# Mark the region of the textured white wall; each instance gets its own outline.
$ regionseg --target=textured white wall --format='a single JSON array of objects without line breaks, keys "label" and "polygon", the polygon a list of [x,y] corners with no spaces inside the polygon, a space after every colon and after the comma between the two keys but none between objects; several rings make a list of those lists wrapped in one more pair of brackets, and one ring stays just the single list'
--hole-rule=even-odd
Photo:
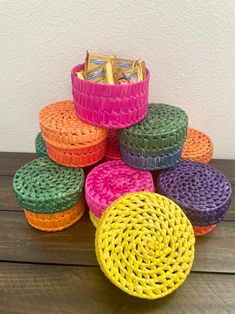
[{"label": "textured white wall", "polygon": [[0,63],[1,74],[0,79],[0,151],[34,151],[34,138],[38,131],[38,112],[41,106],[53,101],[71,98],[70,75],[71,67],[84,59],[86,50],[119,55],[125,57],[145,59],[151,72],[151,83],[150,100],[177,105],[185,109],[190,116],[190,125],[203,131],[212,137],[216,147],[215,158],[235,158],[235,129],[234,125],[235,117],[235,0],[176,0],[172,1],[148,0],[142,1],[134,0],[104,0],[100,1],[72,0],[63,1],[49,0],[42,1],[34,0],[0,0],[0,38],[1,42]]}]

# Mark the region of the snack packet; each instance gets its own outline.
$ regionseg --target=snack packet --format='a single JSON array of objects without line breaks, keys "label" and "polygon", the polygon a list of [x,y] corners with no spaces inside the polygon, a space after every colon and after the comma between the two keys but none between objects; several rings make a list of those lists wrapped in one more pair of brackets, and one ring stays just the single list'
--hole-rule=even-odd
[{"label": "snack packet", "polygon": [[96,67],[105,66],[105,65],[107,62],[111,62],[112,64],[112,60],[116,57],[109,55],[111,56],[105,55],[94,53],[89,53],[87,50],[87,53],[85,63],[85,72],[87,72],[92,70],[96,68]]},{"label": "snack packet", "polygon": [[140,81],[142,78],[142,72],[140,72],[140,69],[138,65],[136,65],[129,69],[124,72],[124,79],[130,82],[130,83],[134,83]]},{"label": "snack packet", "polygon": [[97,67],[87,72],[87,80],[97,83],[110,84],[114,84],[112,69],[112,64],[109,62],[108,62],[103,66]]},{"label": "snack packet", "polygon": [[80,71],[76,73],[77,77],[83,80],[85,80],[85,75],[84,70],[80,70]]},{"label": "snack packet", "polygon": [[140,77],[142,77],[141,81],[142,79],[143,81],[146,77],[146,66],[144,61],[142,60],[138,60],[137,62],[136,60],[136,65],[138,66],[140,70],[139,69],[140,73]]},{"label": "snack packet", "polygon": [[105,70],[104,66],[99,66],[101,67],[96,67],[96,68],[89,71],[88,70],[86,74],[87,80],[97,83],[106,83],[106,78],[105,74],[106,70]]},{"label": "snack packet", "polygon": [[135,60],[131,60],[120,58],[116,58],[113,60],[113,64],[114,68],[119,69],[123,71],[127,70],[128,69],[132,68],[136,61]]}]

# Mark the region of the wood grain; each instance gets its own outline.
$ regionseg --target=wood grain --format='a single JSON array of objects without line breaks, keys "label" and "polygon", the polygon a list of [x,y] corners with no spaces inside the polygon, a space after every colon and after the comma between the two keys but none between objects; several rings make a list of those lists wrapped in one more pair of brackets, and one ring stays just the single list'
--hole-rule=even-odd
[{"label": "wood grain", "polygon": [[7,152],[0,152],[0,175],[14,175],[17,170],[23,165],[28,162],[36,158],[36,154],[34,153],[19,153],[11,152],[13,153]]},{"label": "wood grain", "polygon": [[[91,223],[87,214],[82,220],[72,227],[62,232],[52,233],[46,233],[35,230],[29,226],[22,212],[8,212],[2,211],[0,214],[0,261],[16,261],[25,262],[66,264],[77,265],[87,265],[96,266],[97,262],[94,249],[95,229]],[[231,221],[224,221],[219,224],[213,232],[205,237],[197,238],[196,245],[196,255],[193,267],[193,271],[231,273],[235,273],[235,222]]]},{"label": "wood grain", "polygon": [[1,292],[0,313],[28,313],[32,314],[45,313],[55,314],[62,313],[74,313],[78,314],[82,313],[101,314],[108,313],[127,314],[180,313],[189,313],[193,314],[204,313],[235,313],[235,275],[231,276],[222,274],[211,274],[191,273],[183,285],[176,291],[170,295],[162,299],[152,301],[144,300],[129,296],[110,283],[101,272],[98,267],[76,267],[40,265],[33,265],[0,263],[0,290]]}]

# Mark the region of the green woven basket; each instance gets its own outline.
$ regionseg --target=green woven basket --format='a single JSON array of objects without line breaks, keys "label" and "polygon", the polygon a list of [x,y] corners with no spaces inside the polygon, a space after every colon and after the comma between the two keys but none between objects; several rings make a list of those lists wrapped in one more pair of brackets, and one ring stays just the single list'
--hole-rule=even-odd
[{"label": "green woven basket", "polygon": [[82,193],[84,182],[84,173],[82,169],[76,168],[69,168],[56,164],[47,157],[41,157],[30,162],[20,168],[16,173],[13,180],[13,189],[16,194],[17,202],[24,208],[30,211],[38,213],[53,213],[65,211],[76,204],[80,200]]},{"label": "green woven basket", "polygon": [[150,103],[148,109],[148,113],[145,119],[139,123],[130,127],[120,130],[119,135],[121,144],[127,148],[132,148],[137,150],[140,152],[157,153],[161,153],[175,150],[182,145],[186,138],[188,122],[188,117],[182,109],[166,104],[160,104]]},{"label": "green woven basket", "polygon": [[46,145],[46,144],[41,134],[41,132],[39,132],[35,140],[35,147],[37,155],[38,158],[48,156]]}]

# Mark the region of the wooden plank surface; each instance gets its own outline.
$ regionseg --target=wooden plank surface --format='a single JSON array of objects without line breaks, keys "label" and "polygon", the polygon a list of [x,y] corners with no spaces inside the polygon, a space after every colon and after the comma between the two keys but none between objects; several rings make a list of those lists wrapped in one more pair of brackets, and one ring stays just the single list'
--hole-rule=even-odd
[{"label": "wooden plank surface", "polygon": [[[89,219],[88,215],[84,216],[80,222],[68,229],[62,232],[52,233],[47,233],[38,231],[29,226],[22,212],[8,212],[2,211],[0,214],[0,261],[13,261],[43,263],[68,264],[75,265],[89,265],[93,266],[97,264],[94,248],[95,230]],[[193,271],[231,273],[235,273],[235,221],[224,221],[219,224],[214,231],[205,237],[197,238],[196,245],[196,255],[193,267]]]},{"label": "wooden plank surface", "polygon": [[11,152],[13,153],[5,152],[0,152],[0,175],[14,175],[14,174],[21,166],[30,161],[36,158],[36,154],[34,153],[19,153]]},{"label": "wooden plank surface", "polygon": [[180,288],[170,295],[162,299],[152,301],[144,300],[132,297],[124,293],[109,282],[97,267],[72,267],[60,266],[0,263],[0,313],[28,313],[32,314],[45,313],[56,314],[61,313],[116,314],[126,314],[181,313],[188,313],[192,314],[205,313],[219,313],[217,314],[229,313],[234,314],[235,310],[235,275],[191,273],[186,281]]}]

